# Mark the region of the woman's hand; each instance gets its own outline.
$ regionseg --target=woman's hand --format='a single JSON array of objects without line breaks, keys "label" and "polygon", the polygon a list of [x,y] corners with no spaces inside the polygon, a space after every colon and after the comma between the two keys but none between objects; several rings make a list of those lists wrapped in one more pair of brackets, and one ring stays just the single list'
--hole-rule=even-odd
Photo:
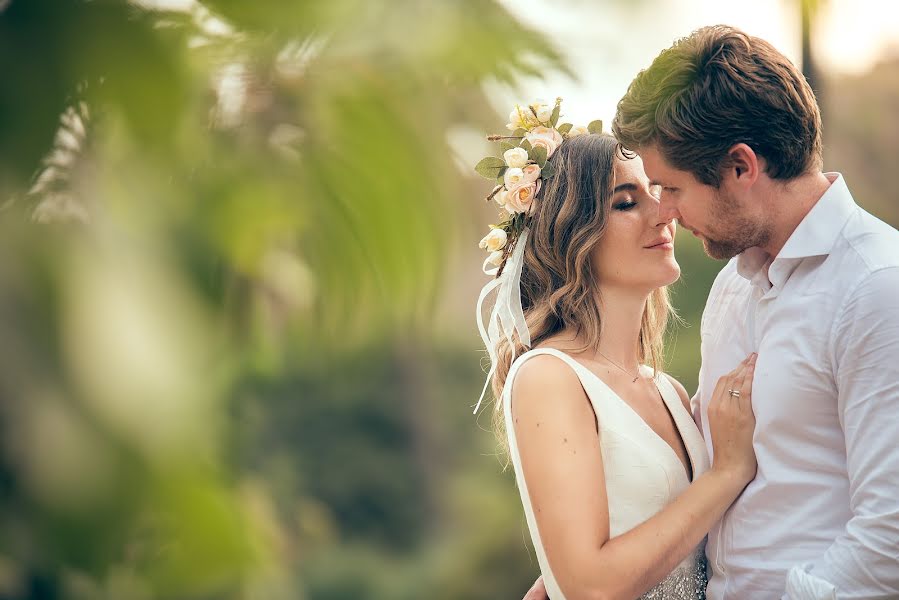
[{"label": "woman's hand", "polygon": [[713,459],[712,470],[730,476],[742,489],[756,476],[757,464],[752,442],[755,425],[755,419],[751,402],[753,377],[757,354],[753,353],[738,365],[737,369],[719,378],[707,411],[713,447]]}]

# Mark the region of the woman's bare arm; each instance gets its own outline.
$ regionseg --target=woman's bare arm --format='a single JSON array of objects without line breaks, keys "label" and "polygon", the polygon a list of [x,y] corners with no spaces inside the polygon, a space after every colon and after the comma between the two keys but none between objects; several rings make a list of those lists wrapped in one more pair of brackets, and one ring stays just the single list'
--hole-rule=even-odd
[{"label": "woman's bare arm", "polygon": [[[531,358],[519,371],[512,390],[512,417],[523,469],[543,546],[557,582],[569,600],[631,598],[641,595],[659,582],[693,551],[754,475],[745,459],[722,460],[720,465],[697,478],[689,488],[663,510],[636,528],[610,540],[608,504],[600,445],[593,410],[576,374],[563,362],[551,355]],[[735,444],[726,439],[722,447],[727,459],[747,443],[743,437]],[[744,434],[746,426],[736,415],[725,413],[737,426],[721,434]],[[735,404],[722,409],[732,412],[741,408]]]}]

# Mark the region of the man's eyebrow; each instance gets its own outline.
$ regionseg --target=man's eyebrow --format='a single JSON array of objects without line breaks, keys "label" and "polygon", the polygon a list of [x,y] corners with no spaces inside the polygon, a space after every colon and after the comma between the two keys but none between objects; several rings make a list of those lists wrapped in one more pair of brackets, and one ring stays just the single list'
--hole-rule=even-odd
[{"label": "man's eyebrow", "polygon": [[617,193],[620,191],[635,191],[639,188],[636,184],[632,183],[624,183],[616,186],[613,190],[613,194]]},{"label": "man's eyebrow", "polygon": [[668,187],[670,186],[666,186],[663,182],[656,180],[650,180],[650,186],[655,186]]}]

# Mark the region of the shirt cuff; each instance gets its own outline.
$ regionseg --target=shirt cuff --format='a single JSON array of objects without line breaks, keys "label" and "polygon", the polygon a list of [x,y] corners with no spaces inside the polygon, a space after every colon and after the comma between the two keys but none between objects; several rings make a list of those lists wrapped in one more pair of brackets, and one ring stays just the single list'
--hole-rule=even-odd
[{"label": "shirt cuff", "polygon": [[801,566],[795,566],[789,571],[786,581],[786,600],[836,600],[836,589],[834,585],[810,573],[813,564],[809,563]]}]

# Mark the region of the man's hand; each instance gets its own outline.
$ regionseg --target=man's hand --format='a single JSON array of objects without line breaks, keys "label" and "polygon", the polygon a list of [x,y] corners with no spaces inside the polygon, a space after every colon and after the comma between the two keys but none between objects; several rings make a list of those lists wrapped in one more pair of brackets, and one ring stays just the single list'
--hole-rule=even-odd
[{"label": "man's hand", "polygon": [[549,600],[542,576],[537,579],[533,585],[528,591],[522,600]]}]

